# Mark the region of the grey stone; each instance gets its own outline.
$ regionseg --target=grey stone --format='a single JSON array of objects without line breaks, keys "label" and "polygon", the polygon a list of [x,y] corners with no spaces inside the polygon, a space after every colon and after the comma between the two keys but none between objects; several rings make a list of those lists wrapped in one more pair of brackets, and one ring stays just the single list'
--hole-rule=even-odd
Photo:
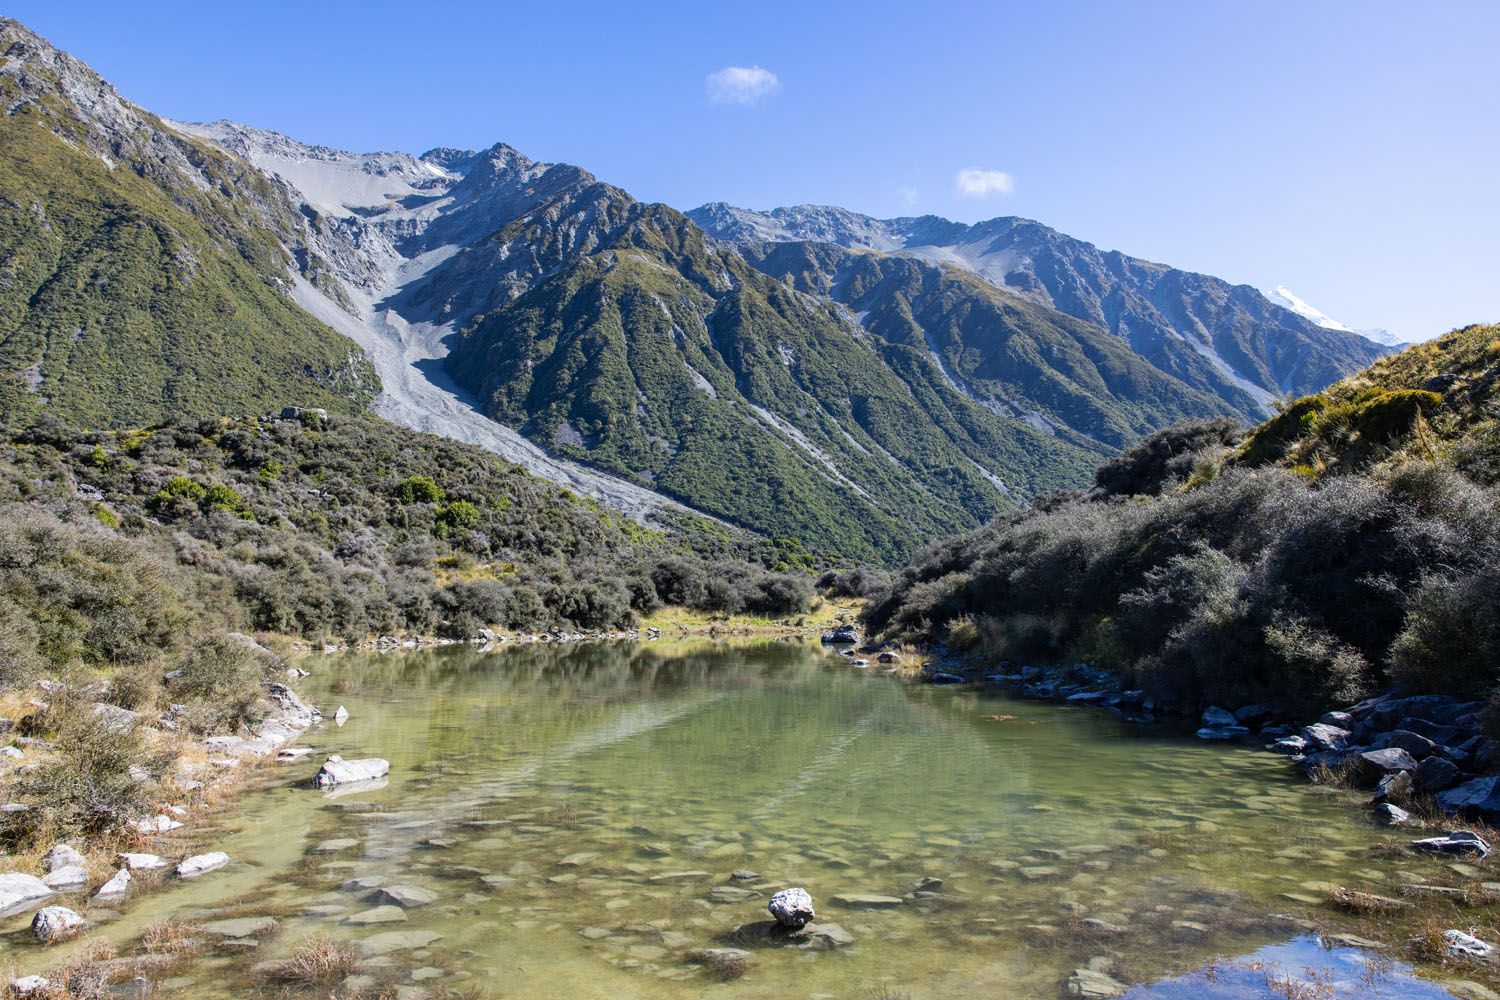
[{"label": "grey stone", "polygon": [[1374,810],[1374,815],[1377,822],[1385,826],[1394,826],[1403,825],[1411,821],[1411,816],[1407,811],[1390,803],[1379,803]]},{"label": "grey stone", "polygon": [[1303,728],[1300,735],[1319,750],[1344,750],[1348,745],[1348,740],[1351,734],[1349,730],[1324,723],[1318,723]]},{"label": "grey stone", "polygon": [[1471,957],[1482,958],[1487,957],[1493,953],[1494,949],[1492,945],[1477,938],[1465,932],[1453,929],[1443,931],[1443,937],[1445,949],[1450,956],[1461,958]]},{"label": "grey stone", "polygon": [[380,905],[349,916],[345,919],[344,923],[357,926],[387,924],[407,921],[407,917],[403,909],[395,905]]},{"label": "grey stone", "polygon": [[852,908],[891,908],[903,905],[903,900],[898,897],[874,894],[849,893],[835,895],[831,897],[832,902],[841,906]]},{"label": "grey stone", "polygon": [[32,908],[40,901],[54,895],[54,890],[37,877],[23,873],[13,872],[0,875],[0,917],[13,915]]},{"label": "grey stone", "polygon": [[1202,713],[1200,720],[1202,727],[1212,728],[1231,727],[1238,725],[1238,721],[1232,712],[1216,706],[1211,706]]},{"label": "grey stone", "polygon": [[245,917],[214,921],[201,925],[199,929],[204,933],[218,938],[256,938],[270,934],[278,930],[279,924],[275,918],[267,917]]},{"label": "grey stone", "polygon": [[1459,782],[1461,773],[1458,767],[1450,761],[1438,756],[1430,756],[1420,762],[1413,775],[1413,781],[1416,788],[1421,791],[1432,792],[1439,792],[1447,789]]},{"label": "grey stone", "polygon": [[358,942],[358,946],[367,957],[376,957],[391,954],[399,951],[425,948],[442,939],[442,935],[436,932],[425,930],[407,930],[403,931],[389,931],[373,935]]},{"label": "grey stone", "polygon": [[371,758],[347,761],[338,755],[331,755],[326,761],[313,780],[315,787],[324,788],[374,781],[387,776],[389,772],[389,762],[380,758]]},{"label": "grey stone", "polygon": [[1439,806],[1447,812],[1464,814],[1493,824],[1500,821],[1500,775],[1490,775],[1465,782],[1438,794],[1436,800]]},{"label": "grey stone", "polygon": [[80,865],[69,865],[57,869],[42,878],[43,883],[56,891],[67,892],[83,888],[88,883],[88,874],[85,868]]},{"label": "grey stone", "polygon": [[53,943],[78,934],[87,927],[87,921],[73,910],[60,906],[49,906],[43,908],[36,913],[31,926],[32,931],[38,940],[44,943]]},{"label": "grey stone", "polygon": [[789,888],[776,893],[768,903],[767,909],[779,925],[794,929],[799,929],[816,919],[812,898],[804,888]]},{"label": "grey stone", "polygon": [[205,854],[190,857],[179,863],[175,870],[178,877],[185,879],[191,879],[223,867],[229,863],[229,857],[223,852],[210,852]]},{"label": "grey stone", "polygon": [[117,901],[125,897],[132,879],[130,871],[122,867],[113,877],[103,884],[94,896],[94,900],[99,902],[108,901]]},{"label": "grey stone", "polygon": [[1438,837],[1427,838],[1411,842],[1409,846],[1413,849],[1425,853],[1449,856],[1464,856],[1484,858],[1490,854],[1491,847],[1483,838],[1471,832],[1465,831],[1458,831]]},{"label": "grey stone", "polygon": [[84,866],[86,862],[84,856],[76,849],[65,843],[60,843],[53,846],[43,858],[43,863],[49,873],[70,866]]}]

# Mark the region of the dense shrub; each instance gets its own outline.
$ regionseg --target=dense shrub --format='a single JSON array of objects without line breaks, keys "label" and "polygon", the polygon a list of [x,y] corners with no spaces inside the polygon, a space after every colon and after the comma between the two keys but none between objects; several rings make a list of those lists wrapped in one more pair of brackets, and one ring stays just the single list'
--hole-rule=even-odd
[{"label": "dense shrub", "polygon": [[1273,701],[1298,710],[1330,706],[1389,683],[1393,677],[1421,690],[1452,689],[1477,697],[1496,681],[1496,586],[1488,568],[1500,561],[1500,531],[1495,495],[1442,464],[1409,462],[1371,475],[1343,476],[1316,483],[1283,468],[1229,471],[1192,489],[1128,501],[1092,494],[1005,519],[924,550],[866,615],[869,627],[892,636],[941,637],[950,623],[966,618],[990,622],[986,647],[994,656],[1060,660],[1088,657],[1120,670],[1127,680],[1183,703]]},{"label": "dense shrub", "polygon": [[1155,495],[1174,485],[1188,480],[1196,464],[1209,458],[1216,449],[1226,449],[1239,443],[1245,433],[1244,426],[1228,417],[1179,423],[1148,436],[1136,445],[1104,463],[1095,474],[1095,489],[1105,496]]},{"label": "dense shrub", "polygon": [[255,720],[269,673],[277,664],[242,639],[224,635],[215,635],[198,642],[168,675],[168,691],[174,700],[189,700],[204,706],[204,711],[194,717],[193,726],[201,731],[233,730],[243,723]]}]

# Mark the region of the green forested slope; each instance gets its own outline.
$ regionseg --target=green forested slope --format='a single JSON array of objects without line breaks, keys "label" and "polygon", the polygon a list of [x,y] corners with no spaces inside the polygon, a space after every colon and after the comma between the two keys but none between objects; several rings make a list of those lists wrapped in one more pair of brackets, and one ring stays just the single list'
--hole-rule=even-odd
[{"label": "green forested slope", "polygon": [[[174,415],[200,416],[264,411],[291,402],[347,411],[359,409],[378,391],[378,381],[356,346],[302,312],[284,294],[292,264],[314,277],[317,262],[288,254],[300,222],[290,204],[269,179],[218,150],[176,134],[156,119],[125,103],[85,67],[52,49],[14,22],[0,22],[0,46],[8,60],[0,91],[10,111],[0,121],[0,371],[0,413],[13,420],[42,410],[86,426],[122,426]],[[97,97],[98,118],[85,119],[71,99],[81,88]]]}]

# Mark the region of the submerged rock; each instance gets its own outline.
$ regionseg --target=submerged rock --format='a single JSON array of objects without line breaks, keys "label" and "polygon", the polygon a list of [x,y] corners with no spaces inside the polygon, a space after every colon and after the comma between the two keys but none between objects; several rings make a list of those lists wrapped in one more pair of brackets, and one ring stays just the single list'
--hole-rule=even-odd
[{"label": "submerged rock", "polygon": [[904,901],[898,897],[874,894],[850,893],[831,896],[832,901],[839,905],[852,908],[889,908],[902,906]]},{"label": "submerged rock", "polygon": [[803,888],[790,888],[775,893],[767,904],[767,908],[777,923],[784,927],[795,929],[800,929],[816,918],[812,897]]}]

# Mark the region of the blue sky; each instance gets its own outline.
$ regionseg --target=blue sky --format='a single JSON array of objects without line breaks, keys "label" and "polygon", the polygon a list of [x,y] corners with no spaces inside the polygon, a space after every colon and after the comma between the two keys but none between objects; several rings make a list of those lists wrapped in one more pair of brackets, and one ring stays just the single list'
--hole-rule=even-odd
[{"label": "blue sky", "polygon": [[623,3],[135,3],[20,0],[5,10],[104,73],[126,96],[164,115],[196,121],[227,117],[340,148],[424,150],[435,145],[482,147],[503,140],[540,159],[573,161],[640,197],[686,208],[715,199],[757,208],[825,202],[880,216],[933,213],[967,221],[1023,214],[1101,246],[1267,288],[1282,282],[1327,313],[1357,327],[1381,326],[1417,339],[1472,321],[1500,321],[1500,91],[1500,3],[1182,2],[878,3],[760,2]]}]

